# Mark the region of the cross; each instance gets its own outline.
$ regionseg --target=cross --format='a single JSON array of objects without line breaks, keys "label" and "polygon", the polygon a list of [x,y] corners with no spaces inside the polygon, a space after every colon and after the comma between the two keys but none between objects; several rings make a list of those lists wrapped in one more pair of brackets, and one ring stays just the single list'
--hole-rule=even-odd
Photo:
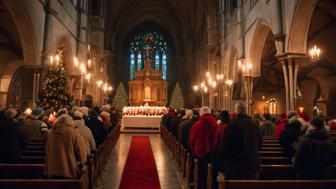
[{"label": "cross", "polygon": [[146,47],[143,48],[146,50],[146,57],[149,57],[149,52],[151,48],[148,44]]}]

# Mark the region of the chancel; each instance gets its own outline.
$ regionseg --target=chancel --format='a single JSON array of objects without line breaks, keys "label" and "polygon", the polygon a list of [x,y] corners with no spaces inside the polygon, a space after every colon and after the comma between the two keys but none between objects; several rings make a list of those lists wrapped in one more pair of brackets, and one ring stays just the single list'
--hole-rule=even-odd
[{"label": "chancel", "polygon": [[150,55],[150,50],[151,50],[150,46],[145,46],[144,48],[146,51],[146,56],[144,60],[144,69],[135,71],[134,75],[134,79],[128,82],[129,88],[129,104],[133,106],[137,106],[147,104],[155,106],[165,106],[167,103],[167,94],[168,82],[163,79],[162,71],[157,67],[155,71],[152,66],[153,62]]}]

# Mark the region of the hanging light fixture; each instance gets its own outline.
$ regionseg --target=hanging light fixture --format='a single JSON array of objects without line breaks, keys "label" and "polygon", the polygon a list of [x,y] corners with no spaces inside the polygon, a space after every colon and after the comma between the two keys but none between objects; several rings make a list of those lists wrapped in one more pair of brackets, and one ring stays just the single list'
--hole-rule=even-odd
[{"label": "hanging light fixture", "polygon": [[315,61],[321,60],[320,59],[321,50],[315,45],[314,46],[314,47],[309,50],[309,55],[310,55],[312,60]]}]

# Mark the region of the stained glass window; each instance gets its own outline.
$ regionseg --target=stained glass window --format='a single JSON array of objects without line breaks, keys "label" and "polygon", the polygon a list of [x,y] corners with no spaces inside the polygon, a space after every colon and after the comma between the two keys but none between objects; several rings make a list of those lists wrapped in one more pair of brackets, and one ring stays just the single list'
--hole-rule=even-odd
[{"label": "stained glass window", "polygon": [[[130,77],[132,80],[134,77],[134,71],[143,69],[144,65],[144,60],[146,57],[148,52],[148,56],[152,58],[153,69],[162,71],[162,77],[165,81],[166,77],[167,65],[167,43],[164,37],[158,33],[156,32],[144,32],[138,34],[134,36],[133,40],[130,42],[130,56],[134,53],[134,61],[137,65],[134,65],[134,70],[130,69]],[[132,68],[132,60],[131,56],[130,57],[130,68]]]},{"label": "stained glass window", "polygon": [[142,68],[142,57],[140,52],[137,57],[137,70],[141,70]]},{"label": "stained glass window", "polygon": [[160,61],[159,54],[160,53],[156,52],[155,57],[155,70],[159,70],[160,68]]},{"label": "stained glass window", "polygon": [[130,58],[130,71],[131,75],[130,73],[130,79],[133,80],[134,78],[135,64],[135,57],[134,52],[131,51]]},{"label": "stained glass window", "polygon": [[162,57],[162,77],[165,81],[166,79],[166,70],[167,66],[166,68],[167,59],[166,52],[163,52]]}]

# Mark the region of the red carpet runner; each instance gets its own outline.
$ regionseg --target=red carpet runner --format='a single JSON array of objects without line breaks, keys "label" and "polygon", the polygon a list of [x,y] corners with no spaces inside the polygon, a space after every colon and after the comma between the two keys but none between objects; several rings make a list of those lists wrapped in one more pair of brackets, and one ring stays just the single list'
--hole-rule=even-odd
[{"label": "red carpet runner", "polygon": [[133,136],[132,139],[127,160],[124,169],[119,189],[160,189],[160,184],[156,167],[155,161],[148,136]]}]

